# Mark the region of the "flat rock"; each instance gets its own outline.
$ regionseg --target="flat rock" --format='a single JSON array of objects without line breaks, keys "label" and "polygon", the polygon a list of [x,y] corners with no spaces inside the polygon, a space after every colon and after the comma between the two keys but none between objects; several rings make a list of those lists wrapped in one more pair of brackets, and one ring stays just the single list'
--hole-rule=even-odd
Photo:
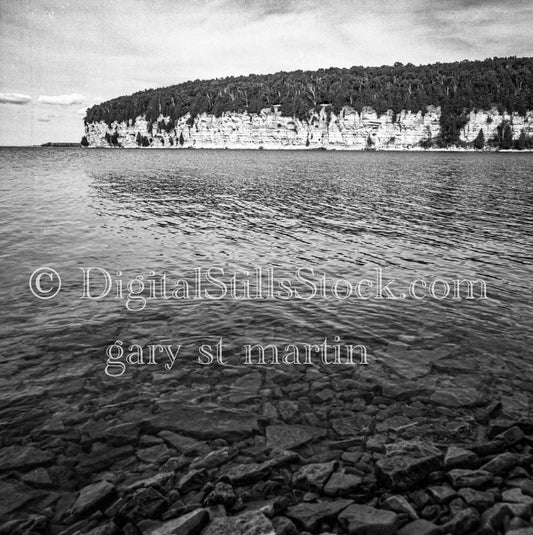
[{"label": "flat rock", "polygon": [[286,516],[295,522],[298,527],[314,532],[318,527],[320,522],[337,516],[343,510],[352,504],[353,500],[343,499],[328,502],[308,503],[303,502],[294,506],[289,507],[286,512]]},{"label": "flat rock", "polygon": [[199,534],[209,521],[209,515],[207,509],[197,509],[189,513],[168,521],[161,525],[147,532],[147,535],[195,535]]},{"label": "flat rock", "polygon": [[343,510],[338,517],[339,522],[347,529],[350,535],[392,535],[396,532],[400,520],[397,514],[387,510],[379,509],[363,505],[355,504]]},{"label": "flat rock", "polygon": [[515,466],[520,460],[520,455],[510,452],[506,452],[496,456],[494,459],[489,461],[480,468],[495,475],[503,474]]},{"label": "flat rock", "polygon": [[495,501],[495,496],[489,492],[485,492],[476,490],[468,487],[459,489],[457,494],[470,506],[474,507],[479,510],[483,510],[487,509],[493,505]]},{"label": "flat rock", "polygon": [[336,472],[331,475],[323,489],[324,493],[328,496],[341,496],[356,492],[360,489],[363,481],[361,477],[341,472]]},{"label": "flat rock", "polygon": [[206,455],[205,456],[194,459],[190,466],[191,469],[199,469],[203,468],[208,469],[217,467],[222,465],[231,460],[239,452],[235,448],[225,447],[220,449],[213,451]]},{"label": "flat rock", "polygon": [[267,446],[284,450],[288,450],[299,447],[311,441],[325,436],[326,432],[324,429],[310,426],[298,425],[271,425],[266,428],[266,432]]},{"label": "flat rock", "polygon": [[321,492],[327,480],[335,469],[337,465],[337,461],[333,461],[325,463],[314,463],[308,464],[299,469],[293,476],[292,481],[295,487]]},{"label": "flat rock", "polygon": [[188,407],[178,406],[171,411],[164,410],[143,423],[150,429],[155,428],[156,431],[166,430],[184,434],[202,440],[207,440],[221,438],[233,442],[249,437],[259,431],[256,415],[246,412],[215,408],[211,409],[202,409],[194,407]]},{"label": "flat rock", "polygon": [[395,343],[388,346],[386,352],[380,351],[376,352],[378,359],[385,367],[389,368],[402,377],[406,379],[416,379],[427,375],[430,371],[433,363],[450,355],[451,349],[445,347],[432,350],[423,349],[417,350],[409,349],[406,345]]},{"label": "flat rock", "polygon": [[474,488],[480,487],[492,482],[494,477],[492,473],[482,470],[453,469],[447,473],[453,486],[457,488],[469,487]]},{"label": "flat rock", "polygon": [[441,467],[442,461],[442,455],[440,451],[431,445],[418,441],[396,443],[390,447],[386,456],[378,461],[375,466],[375,470],[378,481],[385,486],[394,490],[402,491],[407,490],[420,483],[426,479],[430,472],[437,470]]},{"label": "flat rock", "polygon": [[23,487],[0,480],[0,517],[15,511],[31,500],[36,496],[33,493]]},{"label": "flat rock", "polygon": [[430,397],[432,404],[453,408],[473,407],[482,403],[484,399],[482,395],[475,388],[463,387],[451,387],[438,389]]},{"label": "flat rock", "polygon": [[219,477],[228,479],[231,484],[236,485],[242,485],[255,482],[265,478],[270,473],[271,469],[269,465],[265,463],[249,463],[245,464],[237,464],[221,472]]},{"label": "flat rock", "polygon": [[202,535],[276,535],[272,522],[262,513],[257,511],[251,511],[232,517],[220,517],[214,518],[207,528],[202,533]]},{"label": "flat rock", "polygon": [[400,495],[393,495],[385,499],[381,505],[382,508],[401,514],[405,514],[409,516],[412,520],[416,520],[419,518],[414,508],[407,500],[404,496]]},{"label": "flat rock", "polygon": [[52,454],[34,447],[13,445],[0,449],[0,471],[13,470],[24,470],[48,464],[53,460]]},{"label": "flat rock", "polygon": [[475,464],[478,460],[478,456],[473,452],[469,450],[462,448],[454,446],[450,446],[447,451],[445,455],[444,462],[444,468],[447,469],[460,468],[471,467],[474,462]]},{"label": "flat rock", "polygon": [[86,515],[110,503],[116,496],[116,490],[113,484],[106,481],[102,481],[88,485],[81,489],[77,498],[71,509],[71,515],[78,516]]},{"label": "flat rock", "polygon": [[407,524],[400,529],[397,533],[399,535],[439,535],[441,532],[439,527],[433,523],[426,520],[421,519],[417,519]]}]

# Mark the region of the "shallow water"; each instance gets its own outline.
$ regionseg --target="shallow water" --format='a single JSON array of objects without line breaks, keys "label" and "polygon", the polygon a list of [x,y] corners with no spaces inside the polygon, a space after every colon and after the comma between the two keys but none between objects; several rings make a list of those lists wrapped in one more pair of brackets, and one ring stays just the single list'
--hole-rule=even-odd
[{"label": "shallow water", "polygon": [[[157,373],[176,373],[180,364],[196,365],[196,349],[200,343],[215,343],[222,336],[227,359],[234,365],[244,343],[318,343],[337,336],[342,344],[365,344],[371,366],[376,355],[395,342],[407,341],[411,348],[433,349],[453,343],[454,354],[492,370],[497,366],[512,380],[531,368],[532,317],[533,157],[528,154],[225,151],[99,150],[28,148],[3,148],[1,152],[1,285],[3,291],[1,381],[4,398],[52,385],[53,378],[78,368],[88,382],[104,379],[105,348],[119,338],[126,343],[183,343],[180,359],[171,372],[158,365]],[[125,281],[137,275],[193,279],[194,268],[222,267],[228,273],[274,268],[277,278],[290,277],[299,268],[311,268],[332,278],[355,280],[372,277],[375,269],[381,266],[384,278],[403,288],[415,279],[484,279],[487,287],[487,300],[413,299],[209,300],[149,300],[144,311],[128,312],[124,299],[82,300],[82,267],[102,267],[113,275],[120,270]],[[63,286],[55,300],[37,300],[28,289],[29,276],[39,266],[52,266],[62,276]]]}]

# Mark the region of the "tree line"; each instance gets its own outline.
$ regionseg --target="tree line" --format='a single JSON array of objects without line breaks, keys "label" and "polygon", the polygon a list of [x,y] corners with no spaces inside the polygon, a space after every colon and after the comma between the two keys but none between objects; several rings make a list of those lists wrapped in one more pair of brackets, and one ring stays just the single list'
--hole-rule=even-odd
[{"label": "tree line", "polygon": [[441,107],[441,131],[438,143],[443,146],[458,144],[461,129],[467,122],[469,112],[497,107],[499,111],[516,112],[522,115],[528,110],[533,110],[533,58],[509,57],[416,66],[410,63],[405,65],[398,62],[391,66],[371,67],[331,68],[312,71],[297,71],[190,81],[167,87],[141,91],[128,96],[122,96],[94,106],[87,110],[85,123],[104,121],[109,125],[115,121],[122,122],[144,115],[151,125],[162,115],[171,119],[158,125],[160,129],[172,130],[177,119],[189,113],[191,123],[197,115],[204,112],[218,116],[225,112],[239,112],[258,113],[264,108],[280,105],[281,114],[308,121],[313,112],[325,106],[327,111],[339,114],[344,106],[349,106],[359,112],[365,107],[372,107],[379,114],[391,109],[395,115],[403,110],[424,111],[431,105]]}]

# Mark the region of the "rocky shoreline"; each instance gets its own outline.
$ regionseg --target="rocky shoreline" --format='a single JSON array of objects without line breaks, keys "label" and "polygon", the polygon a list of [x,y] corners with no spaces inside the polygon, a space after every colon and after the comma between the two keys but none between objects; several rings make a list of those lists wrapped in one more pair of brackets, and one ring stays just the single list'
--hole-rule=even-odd
[{"label": "rocky shoreline", "polygon": [[449,375],[455,359],[443,361],[440,350],[419,350],[397,361],[392,358],[361,370],[308,367],[204,368],[186,365],[170,375],[138,371],[123,380],[97,379],[90,365],[46,376],[26,385],[27,389],[0,394],[1,443],[0,454],[0,534],[180,535],[290,535],[294,534],[439,535],[497,534],[526,535],[533,533],[533,420],[530,407],[531,385],[524,381],[513,388],[488,376],[473,376],[458,357],[455,368],[463,366],[463,375]]}]

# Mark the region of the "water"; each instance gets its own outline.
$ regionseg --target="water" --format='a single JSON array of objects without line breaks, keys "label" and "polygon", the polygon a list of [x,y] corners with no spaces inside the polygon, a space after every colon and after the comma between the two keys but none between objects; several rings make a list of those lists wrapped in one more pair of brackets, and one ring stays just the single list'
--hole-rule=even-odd
[{"label": "water", "polygon": [[[116,340],[143,345],[162,342],[184,344],[180,361],[170,373],[159,366],[156,373],[178,374],[182,365],[205,370],[196,363],[196,346],[222,339],[229,362],[236,365],[244,343],[316,343],[338,336],[341,342],[366,345],[371,369],[384,369],[372,358],[392,344],[407,340],[411,348],[434,349],[449,344],[455,355],[477,364],[481,374],[496,370],[509,389],[531,366],[532,319],[533,157],[529,154],[422,153],[112,150],[5,148],[0,151],[2,193],[0,243],[2,303],[0,381],[5,401],[44,389],[52,403],[50,411],[64,406],[74,392],[56,387],[60,377],[84,378],[79,391],[90,397],[92,385],[111,384],[104,374],[105,348]],[[112,274],[121,271],[125,280],[141,274],[191,279],[194,268],[221,267],[228,273],[272,267],[279,276],[288,276],[300,267],[354,281],[371,276],[381,266],[385,278],[404,288],[414,279],[484,279],[488,300],[410,299],[217,300],[151,300],[143,311],[128,312],[122,299],[81,300],[82,267],[103,267]],[[52,266],[61,276],[64,284],[56,299],[47,301],[35,299],[27,286],[31,273],[40,266]],[[131,370],[115,384],[144,385],[154,370]]]}]

